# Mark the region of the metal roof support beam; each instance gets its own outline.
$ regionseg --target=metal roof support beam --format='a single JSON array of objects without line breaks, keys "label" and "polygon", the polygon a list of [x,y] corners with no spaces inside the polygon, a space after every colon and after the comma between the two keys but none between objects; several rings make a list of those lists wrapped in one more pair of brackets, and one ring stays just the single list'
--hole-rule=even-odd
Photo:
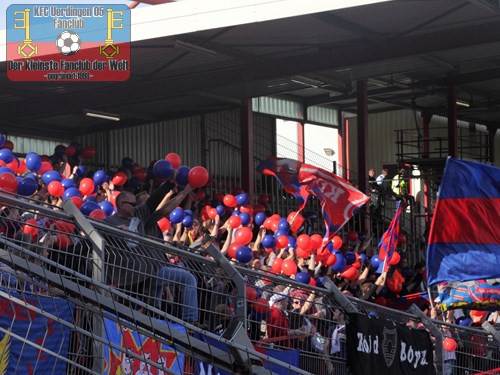
[{"label": "metal roof support beam", "polygon": [[368,190],[367,173],[367,159],[368,141],[367,143],[368,135],[368,105],[367,80],[357,81],[357,113],[358,153],[358,166],[359,188],[362,192],[366,192]]},{"label": "metal roof support beam", "polygon": [[242,187],[250,196],[254,196],[254,152],[253,154],[254,146],[254,135],[252,100],[248,99],[240,111],[240,120],[241,164],[241,175]]},{"label": "metal roof support beam", "polygon": [[458,131],[457,124],[457,107],[456,100],[457,98],[455,84],[451,78],[448,83],[447,101],[448,115],[447,114],[448,122],[448,155],[456,159],[457,155]]}]

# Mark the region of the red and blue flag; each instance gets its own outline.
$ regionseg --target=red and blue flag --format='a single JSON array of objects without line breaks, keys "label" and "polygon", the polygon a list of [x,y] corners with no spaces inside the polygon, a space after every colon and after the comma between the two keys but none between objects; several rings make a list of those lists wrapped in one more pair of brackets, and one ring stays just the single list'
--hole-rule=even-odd
[{"label": "red and blue flag", "polygon": [[303,209],[310,195],[312,195],[320,201],[326,229],[326,233],[324,239],[324,244],[330,241],[338,230],[354,215],[355,211],[365,204],[370,198],[343,179],[333,173],[312,165],[305,164],[295,160],[274,157],[267,159],[256,168],[258,172],[276,177],[285,191],[293,195],[300,201],[299,210]]},{"label": "red and blue flag", "polygon": [[493,166],[467,161],[448,158],[443,175],[429,235],[427,255],[427,279],[429,285],[437,284],[441,282],[457,282],[486,279],[495,279],[500,277],[500,231],[498,225],[500,221],[500,169]]},{"label": "red and blue flag", "polygon": [[378,245],[379,247],[379,258],[384,260],[383,272],[388,272],[390,266],[390,262],[397,247],[398,243],[398,239],[400,227],[400,221],[402,210],[401,201],[398,201],[396,208],[396,212],[388,228],[382,237]]}]

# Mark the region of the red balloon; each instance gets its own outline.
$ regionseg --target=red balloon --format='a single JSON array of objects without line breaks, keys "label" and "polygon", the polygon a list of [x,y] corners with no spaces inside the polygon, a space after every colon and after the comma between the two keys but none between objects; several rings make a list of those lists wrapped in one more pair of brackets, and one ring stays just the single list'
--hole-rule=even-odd
[{"label": "red balloon", "polygon": [[138,168],[133,174],[133,176],[139,180],[139,181],[144,182],[147,178],[147,170],[143,168]]},{"label": "red balloon", "polygon": [[446,351],[450,352],[455,351],[457,347],[457,343],[456,342],[453,338],[448,337],[443,340],[443,349]]},{"label": "red balloon", "polygon": [[28,219],[23,227],[23,233],[27,234],[33,237],[37,235],[39,231],[38,225],[39,225],[37,221],[33,219]]},{"label": "red balloon", "polygon": [[48,155],[40,155],[40,157],[42,161],[42,163],[45,162],[50,162],[50,159]]},{"label": "red balloon", "polygon": [[17,193],[18,182],[14,174],[7,172],[5,172],[0,174],[0,190],[11,193]]},{"label": "red balloon", "polygon": [[6,140],[4,144],[1,148],[4,149],[8,149],[12,151],[14,147],[14,145],[12,141],[8,140]]},{"label": "red balloon", "polygon": [[276,273],[276,274],[280,274],[282,269],[282,265],[284,260],[281,258],[275,258],[272,264],[272,271]]},{"label": "red balloon", "polygon": [[277,232],[279,228],[279,220],[274,220],[270,219],[272,220],[270,226],[270,230],[274,231],[272,232]]},{"label": "red balloon", "polygon": [[338,236],[334,236],[332,240],[333,246],[334,249],[337,250],[341,248],[343,243],[342,238]]},{"label": "red balloon", "polygon": [[252,238],[253,238],[253,234],[251,229],[247,227],[240,227],[236,232],[234,236],[235,240],[236,241],[241,243],[244,245],[246,245],[251,242]]},{"label": "red balloon", "polygon": [[297,246],[301,248],[310,253],[313,247],[313,244],[310,237],[306,234],[302,234],[298,236],[297,241]]},{"label": "red balloon", "polygon": [[20,173],[18,171],[20,164],[20,163],[19,159],[15,158],[9,163],[5,166],[9,168],[16,174]]},{"label": "red balloon", "polygon": [[71,146],[66,147],[64,154],[68,157],[73,157],[76,153],[76,149],[75,147],[70,145]]},{"label": "red balloon", "polygon": [[311,251],[309,249],[309,251],[305,249],[298,247],[295,252],[297,256],[303,258],[307,258],[311,255]]},{"label": "red balloon", "polygon": [[346,267],[343,272],[340,273],[340,276],[350,281],[353,281],[357,279],[359,275],[359,269],[351,265]]},{"label": "red balloon", "polygon": [[392,257],[390,261],[389,262],[390,265],[397,265],[400,261],[400,254],[398,252],[394,252]]},{"label": "red balloon", "polygon": [[158,225],[162,233],[171,229],[171,223],[169,219],[165,217],[164,217],[157,221],[157,225]]},{"label": "red balloon", "polygon": [[246,297],[247,301],[252,302],[256,300],[257,298],[257,292],[254,287],[246,286]]},{"label": "red balloon", "polygon": [[204,186],[208,183],[209,179],[209,175],[207,169],[201,166],[197,166],[192,168],[189,172],[188,177],[188,181],[191,186],[195,188]]},{"label": "red balloon", "polygon": [[251,204],[248,204],[241,206],[239,209],[241,213],[247,212],[250,216],[253,216],[254,209],[252,205]]},{"label": "red balloon", "polygon": [[80,193],[84,196],[91,195],[94,191],[95,186],[94,183],[93,179],[89,178],[83,178],[80,183],[79,185],[79,189]]},{"label": "red balloon", "polygon": [[116,186],[120,186],[125,184],[127,180],[127,177],[125,173],[123,172],[117,172],[112,178],[112,183]]},{"label": "red balloon", "polygon": [[81,153],[82,158],[88,159],[92,158],[95,154],[96,152],[94,148],[90,146],[87,146],[82,149],[80,155]]},{"label": "red balloon", "polygon": [[211,207],[207,210],[207,214],[210,219],[215,219],[218,214],[217,213],[216,209]]},{"label": "red balloon", "polygon": [[311,241],[313,250],[317,250],[321,248],[323,241],[323,239],[321,235],[317,234],[314,234],[310,236]]},{"label": "red balloon", "polygon": [[349,231],[347,234],[348,239],[351,241],[357,241],[359,237],[358,233],[354,231]]},{"label": "red balloon", "polygon": [[47,188],[50,195],[57,197],[62,197],[62,196],[64,193],[64,188],[61,182],[55,180],[51,182],[50,182]]},{"label": "red balloon", "polygon": [[283,236],[278,236],[276,239],[276,248],[281,249],[285,248],[288,246],[289,242],[288,236],[282,235]]},{"label": "red balloon", "polygon": [[21,175],[27,171],[27,167],[25,161],[21,159],[19,159],[19,166],[17,172],[20,176]]},{"label": "red balloon", "polygon": [[97,221],[100,221],[107,217],[106,213],[101,209],[95,209],[90,213],[88,217]]},{"label": "red balloon", "polygon": [[259,298],[254,301],[252,305],[252,306],[255,311],[256,312],[260,314],[264,314],[268,312],[269,310],[269,302],[264,298]]},{"label": "red balloon", "polygon": [[233,208],[237,206],[237,202],[233,194],[227,194],[223,199],[223,201],[224,205],[228,207]]},{"label": "red balloon", "polygon": [[378,296],[375,300],[374,302],[379,305],[382,306],[387,306],[387,302],[386,298],[382,296]]},{"label": "red balloon", "polygon": [[311,277],[310,280],[309,285],[312,286],[316,286],[316,281],[315,279]]},{"label": "red balloon", "polygon": [[167,160],[171,164],[174,169],[178,169],[181,165],[182,161],[180,156],[178,154],[174,153],[170,153],[165,156],[165,160]]},{"label": "red balloon", "polygon": [[241,220],[239,216],[235,215],[233,216],[231,216],[228,221],[229,225],[234,229],[235,229],[241,226]]},{"label": "red balloon", "polygon": [[84,202],[82,198],[78,196],[74,196],[69,198],[78,209],[80,209]]},{"label": "red balloon", "polygon": [[333,266],[337,261],[336,255],[334,254],[330,254],[325,262],[327,266]]},{"label": "red balloon", "polygon": [[75,230],[75,225],[65,221],[59,220],[55,222],[55,229],[59,230],[58,231],[70,234]]},{"label": "red balloon", "polygon": [[60,249],[67,249],[69,246],[71,242],[70,237],[65,234],[58,234],[55,241],[55,246]]},{"label": "red balloon", "polygon": [[52,164],[48,161],[42,161],[41,166],[39,172],[42,175],[47,172],[53,170],[53,168]]},{"label": "red balloon", "polygon": [[228,253],[229,258],[234,259],[236,259],[236,256],[237,250],[241,247],[245,245],[239,242],[233,242],[229,245],[227,255]]},{"label": "red balloon", "polygon": [[266,209],[265,209],[264,205],[260,204],[258,204],[253,206],[253,212],[256,214],[261,212],[265,212]]},{"label": "red balloon", "polygon": [[266,219],[263,224],[264,228],[268,230],[272,230],[273,219],[270,217]]},{"label": "red balloon", "polygon": [[402,286],[401,282],[398,281],[393,278],[388,278],[386,281],[386,285],[389,290],[394,293],[398,293],[402,290]]},{"label": "red balloon", "polygon": [[300,213],[292,212],[287,216],[287,220],[290,225],[290,228],[293,233],[297,232],[303,224],[304,220],[303,216]]},{"label": "red balloon", "polygon": [[291,276],[297,273],[297,265],[294,260],[290,259],[286,259],[288,260],[283,261],[282,266],[282,271],[285,275],[290,276]]}]

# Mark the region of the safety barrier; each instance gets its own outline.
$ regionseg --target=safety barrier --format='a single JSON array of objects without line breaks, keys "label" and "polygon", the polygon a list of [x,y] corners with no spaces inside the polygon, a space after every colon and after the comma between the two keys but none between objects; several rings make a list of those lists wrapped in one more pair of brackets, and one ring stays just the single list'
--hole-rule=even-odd
[{"label": "safety barrier", "polygon": [[[440,374],[444,365],[452,365],[459,374],[474,374],[500,368],[500,348],[496,332],[447,324],[437,320],[430,321],[417,311],[402,312],[343,295],[328,277],[319,278],[316,287],[261,269],[229,263],[212,245],[205,248],[181,248],[89,220],[67,202],[60,208],[47,206],[39,202],[2,196],[0,262],[2,316],[5,320],[0,326],[0,365],[6,361],[14,373],[36,373],[37,368],[49,366],[53,373],[90,374],[126,373],[127,368],[148,370],[152,373],[199,373],[200,366],[213,366],[226,372],[319,374],[346,373],[344,314],[355,312],[404,325],[423,322],[435,341],[436,368]],[[443,352],[442,337],[450,335],[457,341],[456,362],[446,362],[451,354]]]}]

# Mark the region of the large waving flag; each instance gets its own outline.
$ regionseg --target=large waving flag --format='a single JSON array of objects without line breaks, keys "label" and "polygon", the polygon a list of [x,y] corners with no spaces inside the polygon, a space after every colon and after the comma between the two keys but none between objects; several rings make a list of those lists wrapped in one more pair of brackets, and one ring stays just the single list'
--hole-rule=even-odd
[{"label": "large waving flag", "polygon": [[500,278],[500,169],[492,166],[466,161],[449,158],[446,164],[430,230],[427,254],[427,278],[429,285],[445,282],[454,282]]},{"label": "large waving flag", "polygon": [[400,221],[402,210],[401,201],[398,201],[396,208],[396,212],[388,228],[382,237],[378,245],[379,247],[379,259],[384,260],[383,272],[388,272],[390,266],[390,262],[397,247],[398,243],[399,232],[400,226]]},{"label": "large waving flag", "polygon": [[268,158],[257,167],[258,171],[264,174],[275,176],[283,187],[283,189],[299,198],[303,199],[303,203],[299,206],[299,211],[304,207],[310,194],[315,197],[320,201],[322,208],[322,212],[325,223],[326,231],[324,243],[332,239],[335,234],[353,215],[356,210],[367,202],[370,198],[358,190],[342,178],[332,173],[317,167],[299,162],[291,159],[275,158]]}]

